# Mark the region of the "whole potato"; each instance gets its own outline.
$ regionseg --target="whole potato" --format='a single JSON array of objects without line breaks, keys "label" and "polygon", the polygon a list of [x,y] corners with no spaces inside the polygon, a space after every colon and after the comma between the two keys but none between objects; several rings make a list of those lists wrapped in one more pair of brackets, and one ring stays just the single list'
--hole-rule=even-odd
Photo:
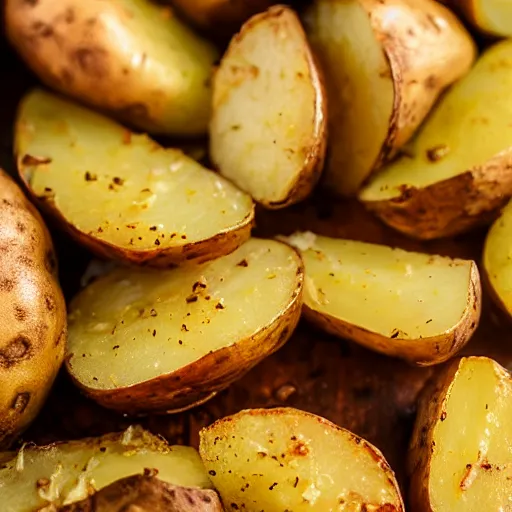
[{"label": "whole potato", "polygon": [[56,277],[56,261],[50,236],[40,216],[15,183],[0,168],[0,390],[0,447],[5,447],[26,428],[40,410],[63,360],[67,330],[65,302]]}]

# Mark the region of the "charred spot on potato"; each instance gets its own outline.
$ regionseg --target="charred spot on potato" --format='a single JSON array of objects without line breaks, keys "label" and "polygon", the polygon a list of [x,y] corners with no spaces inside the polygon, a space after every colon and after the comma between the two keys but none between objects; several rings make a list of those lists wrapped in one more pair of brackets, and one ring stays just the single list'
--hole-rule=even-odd
[{"label": "charred spot on potato", "polygon": [[26,359],[31,358],[31,342],[24,336],[20,335],[10,342],[4,349],[0,351],[0,368],[8,369]]},{"label": "charred spot on potato", "polygon": [[101,78],[108,74],[108,54],[104,49],[96,47],[85,47],[83,48],[78,48],[72,52],[71,58],[75,61],[81,70],[83,72],[94,77]]},{"label": "charred spot on potato", "polygon": [[23,392],[17,394],[11,405],[11,409],[20,414],[22,414],[25,410],[30,400],[31,396],[29,392]]}]

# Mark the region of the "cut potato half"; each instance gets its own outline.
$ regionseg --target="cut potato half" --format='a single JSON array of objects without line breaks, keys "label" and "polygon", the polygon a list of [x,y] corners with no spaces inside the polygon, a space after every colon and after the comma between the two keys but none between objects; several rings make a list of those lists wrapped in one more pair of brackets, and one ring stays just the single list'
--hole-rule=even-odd
[{"label": "cut potato half", "polygon": [[74,380],[90,397],[107,407],[131,413],[175,411],[193,406],[205,401],[245,373],[257,363],[283,345],[292,333],[299,319],[302,302],[303,266],[298,252],[285,244],[270,240],[251,239],[232,254],[206,264],[165,271],[146,271],[123,268],[116,269],[97,279],[77,296],[70,305],[67,369]]},{"label": "cut potato half", "polygon": [[394,474],[379,450],[366,441],[318,416],[292,408],[246,410],[232,416],[221,419],[200,432],[200,454],[227,511],[244,510],[251,512],[316,511],[321,512],[345,510],[356,510],[400,512],[404,510],[402,500]]},{"label": "cut potato half", "polygon": [[172,135],[198,135],[206,132],[210,114],[212,65],[218,57],[218,52],[212,45],[192,32],[176,15],[148,0],[59,0],[41,0],[33,1],[7,0],[5,4],[6,32],[15,49],[44,83],[89,105],[104,110],[144,131]]},{"label": "cut potato half", "polygon": [[210,151],[212,160],[221,173],[250,194],[256,201],[269,208],[281,208],[304,199],[311,192],[319,177],[322,169],[326,142],[325,102],[323,86],[303,29],[297,16],[290,8],[277,6],[250,19],[232,40],[214,77],[213,112],[210,127]]},{"label": "cut potato half", "polygon": [[512,455],[510,449],[512,438],[508,423],[512,418],[512,382],[510,374],[496,362],[485,357],[469,357],[453,362],[425,392],[419,406],[419,411],[414,430],[409,456],[411,510],[422,512],[473,512],[510,510],[510,498],[512,494]]},{"label": "cut potato half", "polygon": [[322,65],[325,77],[329,109],[329,156],[325,171],[325,182],[329,190],[342,195],[354,195],[368,176],[407,142],[421,123],[442,91],[468,71],[475,57],[475,46],[467,31],[450,11],[433,0],[318,0],[312,4],[304,19],[311,43]]},{"label": "cut potato half", "polygon": [[512,99],[510,92],[512,85],[512,41],[503,41],[485,51],[471,72],[448,92],[439,103],[403,156],[379,172],[360,193],[360,199],[387,224],[406,234],[417,238],[428,239],[454,235],[489,220],[512,193]]},{"label": "cut potato half", "polygon": [[195,449],[181,446],[170,446],[161,438],[153,435],[139,427],[129,427],[124,433],[112,434],[97,438],[89,438],[78,441],[58,443],[40,447],[28,444],[0,467],[0,491],[3,512],[32,512],[52,505],[56,507],[84,499],[93,491],[101,489],[115,481],[128,476],[143,473],[145,469],[157,470],[159,479],[175,485],[198,488],[212,488],[211,482]]},{"label": "cut potato half", "polygon": [[253,206],[251,198],[217,174],[207,170],[178,150],[164,149],[146,136],[133,133],[105,117],[41,90],[35,90],[26,96],[20,107],[16,127],[15,151],[20,175],[31,192],[48,212],[56,218],[64,228],[80,242],[101,256],[155,266],[167,266],[192,260],[201,262],[221,256],[232,251],[249,237],[253,221]]},{"label": "cut potato half", "polygon": [[501,37],[512,37],[512,3],[507,0],[444,0],[445,3],[456,10],[456,12],[460,12],[463,17],[476,28],[483,33]]},{"label": "cut potato half", "polygon": [[405,251],[381,245],[325,237],[306,232],[293,235],[285,240],[300,250],[305,265],[304,314],[312,322],[328,332],[354,341],[374,350],[424,365],[436,364],[449,359],[468,342],[478,325],[481,309],[481,286],[476,262]]}]

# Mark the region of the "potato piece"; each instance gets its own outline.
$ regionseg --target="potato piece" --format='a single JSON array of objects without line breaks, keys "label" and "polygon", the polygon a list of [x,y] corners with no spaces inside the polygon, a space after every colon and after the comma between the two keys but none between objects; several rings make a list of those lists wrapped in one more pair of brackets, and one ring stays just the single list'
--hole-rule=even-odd
[{"label": "potato piece", "polygon": [[130,427],[123,433],[62,443],[40,447],[25,445],[16,456],[0,468],[0,493],[2,497],[2,511],[7,512],[31,512],[50,505],[60,506],[84,499],[89,495],[91,490],[101,489],[115,481],[131,475],[143,473],[145,468],[157,470],[159,479],[180,486],[203,488],[211,488],[211,482],[195,449],[181,446],[170,446],[161,438],[153,435],[139,427]]},{"label": "potato piece", "polygon": [[25,61],[46,84],[87,104],[109,112],[113,115],[145,131],[162,134],[193,135],[205,133],[210,114],[211,90],[210,83],[211,67],[219,55],[213,46],[198,37],[171,13],[147,0],[92,0],[85,2],[78,0],[42,0],[27,2],[23,0],[7,0],[5,8],[5,19],[8,38]]},{"label": "potato piece", "polygon": [[378,449],[349,431],[340,428],[321,417],[292,408],[246,410],[220,420],[200,432],[200,454],[227,511],[238,510],[274,512],[290,511],[375,510],[398,512],[404,510],[401,496],[393,472]]},{"label": "potato piece", "polygon": [[325,170],[325,183],[330,190],[342,195],[354,195],[368,176],[407,142],[421,123],[442,91],[468,71],[475,57],[475,46],[466,30],[450,11],[433,0],[317,0],[306,14],[305,21],[309,37],[322,65],[325,76],[329,108],[330,155]]},{"label": "potato piece", "polygon": [[96,280],[76,297],[70,306],[67,369],[72,377],[85,393],[106,407],[130,413],[175,411],[194,406],[212,397],[286,342],[298,322],[302,303],[303,267],[299,256],[290,246],[271,240],[251,239],[234,253],[204,265],[158,272],[119,268]]},{"label": "potato piece", "polygon": [[481,288],[478,269],[474,261],[464,260],[406,251],[385,246],[325,237],[306,232],[296,234],[284,239],[301,251],[306,270],[303,310],[306,318],[329,333],[352,340],[370,349],[422,365],[436,364],[449,359],[467,343],[476,329],[481,314]]},{"label": "potato piece", "polygon": [[458,12],[470,23],[481,32],[495,36],[508,37],[512,37],[512,4],[507,0],[444,0],[444,2]]},{"label": "potato piece", "polygon": [[251,16],[266,9],[276,1],[271,0],[167,0],[174,6],[191,22],[195,25],[206,30],[217,36],[220,30],[222,35],[227,34],[231,34],[239,28],[241,24]]},{"label": "potato piece", "polygon": [[41,408],[51,387],[63,360],[66,340],[66,309],[64,299],[57,278],[56,260],[50,235],[38,213],[11,178],[0,169],[0,389],[0,447],[8,446],[34,419]]},{"label": "potato piece", "polygon": [[479,224],[489,221],[512,193],[512,126],[509,121],[512,110],[510,91],[512,84],[512,41],[503,41],[486,50],[470,73],[450,90],[440,102],[404,155],[377,174],[360,193],[360,199],[387,224],[412,237],[427,239],[449,236],[465,231]]},{"label": "potato piece", "polygon": [[212,490],[188,488],[175,486],[162,481],[154,476],[148,475],[135,475],[117,481],[79,502],[59,508],[59,512],[119,512],[123,511],[144,512],[222,512],[223,508],[216,492]]},{"label": "potato piece", "polygon": [[37,90],[26,96],[20,107],[17,121],[15,148],[20,175],[31,192],[72,236],[99,255],[131,262],[163,267],[191,260],[202,262],[231,252],[249,237],[254,215],[252,200],[222,177],[205,169],[179,151],[162,148],[146,136],[134,134],[107,118],[43,91]]},{"label": "potato piece", "polygon": [[213,111],[210,127],[210,151],[212,160],[222,174],[251,194],[254,199],[269,208],[282,208],[305,198],[311,192],[319,177],[323,164],[326,137],[325,104],[323,85],[302,27],[294,11],[286,7],[277,6],[250,19],[242,28],[240,33],[233,38],[214,78]]},{"label": "potato piece", "polygon": [[496,362],[485,357],[469,357],[453,362],[425,392],[419,406],[419,412],[414,429],[409,458],[411,510],[422,512],[472,512],[509,510],[512,491],[511,469],[512,461],[510,446],[512,441],[508,428],[508,419],[512,417],[512,383],[510,374]]}]

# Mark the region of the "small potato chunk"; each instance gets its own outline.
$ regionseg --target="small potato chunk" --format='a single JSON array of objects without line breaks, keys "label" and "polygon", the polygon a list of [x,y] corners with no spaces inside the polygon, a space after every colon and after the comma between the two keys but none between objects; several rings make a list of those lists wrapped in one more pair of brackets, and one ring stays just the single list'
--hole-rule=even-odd
[{"label": "small potato chunk", "polygon": [[294,11],[282,6],[277,6],[250,19],[232,40],[214,78],[213,113],[210,125],[210,151],[212,160],[221,173],[250,194],[256,201],[269,208],[282,208],[305,198],[311,192],[319,177],[323,164],[326,137],[325,104],[323,85],[302,27]]},{"label": "small potato chunk", "polygon": [[[66,341],[66,307],[57,277],[56,261],[51,238],[41,217],[11,178],[0,168],[0,395],[0,448],[6,448],[33,421],[43,404],[63,361]],[[4,506],[0,498],[0,510]]]},{"label": "small potato chunk", "polygon": [[478,269],[474,261],[410,252],[381,245],[324,237],[306,231],[283,239],[300,250],[306,269],[303,310],[306,318],[329,333],[352,340],[368,348],[388,355],[402,358],[421,365],[430,365],[446,361],[467,343],[477,328],[481,311],[481,287]]},{"label": "small potato chunk", "polygon": [[410,489],[411,510],[419,512],[462,512],[509,511],[512,493],[512,455],[510,450],[512,436],[508,421],[512,419],[512,382],[510,374],[496,362],[485,357],[469,357],[454,362],[426,389],[420,402],[409,455]]},{"label": "small potato chunk", "polygon": [[318,416],[292,408],[246,410],[217,421],[200,432],[200,454],[227,511],[243,510],[248,512],[319,511],[369,511],[404,512],[403,503],[394,474],[379,450],[366,441]]},{"label": "small potato chunk", "polygon": [[100,256],[160,267],[164,267],[189,261],[201,262],[230,253],[250,236],[254,213],[251,198],[217,174],[207,170],[178,150],[164,149],[146,136],[133,133],[105,117],[41,90],[34,90],[22,102],[17,119],[15,149],[20,175],[33,195],[47,212],[55,217],[63,228],[83,244]]},{"label": "small potato chunk", "polygon": [[329,111],[329,155],[325,171],[325,183],[329,190],[342,195],[355,195],[368,176],[407,142],[424,119],[442,91],[468,71],[475,57],[475,46],[467,31],[450,11],[433,0],[316,0],[305,15],[305,24],[312,45],[322,65],[325,77]]},{"label": "small potato chunk", "polygon": [[444,0],[444,3],[454,8],[455,12],[460,12],[463,17],[476,28],[483,33],[501,37],[512,37],[512,3],[507,0]]},{"label": "small potato chunk", "polygon": [[57,507],[85,499],[92,491],[101,489],[120,479],[137,474],[141,474],[147,469],[157,473],[160,480],[179,486],[199,488],[211,488],[212,484],[195,449],[181,446],[170,446],[161,438],[153,435],[139,427],[129,427],[124,433],[107,435],[97,438],[91,438],[39,447],[32,445],[26,445],[7,462],[0,466],[0,496],[2,496],[2,512],[31,512],[52,506]]},{"label": "small potato chunk", "polygon": [[79,502],[64,506],[58,509],[59,512],[189,512],[224,512],[216,491],[211,490],[180,487],[166,483],[152,475],[135,475],[117,481]]},{"label": "small potato chunk", "polygon": [[512,97],[510,93],[512,86],[512,41],[503,41],[486,50],[470,73],[450,90],[441,100],[403,156],[379,172],[360,193],[360,199],[387,224],[413,238],[430,239],[454,235],[489,221],[512,193]]},{"label": "small potato chunk", "polygon": [[67,369],[72,377],[85,393],[106,407],[129,413],[177,411],[206,401],[283,345],[292,333],[299,319],[302,302],[303,268],[299,254],[286,244],[270,240],[251,239],[232,254],[203,265],[156,272],[122,268],[111,271],[88,286],[73,300],[70,307]]},{"label": "small potato chunk", "polygon": [[147,0],[39,0],[35,1],[7,0],[5,6],[6,31],[9,39],[24,60],[45,84],[89,105],[107,111],[114,116],[150,133],[174,135],[198,135],[206,132],[210,113],[211,92],[210,81],[212,66],[219,55],[211,44],[201,39],[168,10],[158,6]]}]

